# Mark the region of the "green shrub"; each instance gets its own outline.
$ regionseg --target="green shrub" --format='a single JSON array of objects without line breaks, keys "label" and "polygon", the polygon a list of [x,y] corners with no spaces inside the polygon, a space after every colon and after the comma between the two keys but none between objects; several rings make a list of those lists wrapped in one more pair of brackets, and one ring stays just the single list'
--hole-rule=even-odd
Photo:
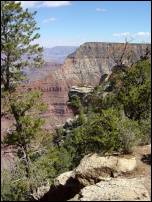
[{"label": "green shrub", "polygon": [[140,131],[140,129],[137,121],[130,120],[129,118],[125,117],[120,120],[119,121],[117,124],[118,129],[119,133],[118,141],[120,142],[120,148],[118,149],[124,153],[132,153],[133,149],[133,147],[139,143],[140,141],[141,136]]}]

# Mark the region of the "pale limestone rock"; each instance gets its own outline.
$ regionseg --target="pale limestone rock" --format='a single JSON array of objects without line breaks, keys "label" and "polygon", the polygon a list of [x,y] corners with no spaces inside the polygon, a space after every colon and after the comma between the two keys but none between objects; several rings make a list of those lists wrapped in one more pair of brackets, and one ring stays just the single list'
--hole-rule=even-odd
[{"label": "pale limestone rock", "polygon": [[73,171],[70,171],[66,172],[58,176],[54,181],[54,185],[56,186],[63,185],[63,186],[66,185],[67,181],[71,178],[74,178],[74,172]]},{"label": "pale limestone rock", "polygon": [[108,156],[102,157],[97,154],[91,154],[93,155],[88,155],[83,158],[80,163],[78,167],[74,170],[76,179],[82,184],[85,186],[92,184],[94,184],[98,182],[103,178],[115,177],[119,175],[124,173],[133,171],[136,167],[136,160],[134,157],[130,158],[120,157],[114,156]]},{"label": "pale limestone rock", "polygon": [[70,90],[71,92],[75,93],[79,93],[86,94],[92,92],[94,88],[91,86],[84,86],[80,87],[76,86],[72,86]]},{"label": "pale limestone rock", "polygon": [[[150,198],[148,192],[144,186],[142,182],[142,180],[135,178],[130,179],[120,178],[113,178],[112,180],[108,181],[102,181],[94,185],[88,186],[83,188],[79,194],[74,197],[75,200],[78,201],[150,201]],[[71,201],[73,200],[71,199],[70,199]]]},{"label": "pale limestone rock", "polygon": [[129,159],[121,158],[118,159],[117,168],[118,173],[119,171],[122,172],[128,172],[133,171],[136,167],[137,166],[136,163],[137,165],[135,157]]},{"label": "pale limestone rock", "polygon": [[41,199],[50,189],[50,187],[49,182],[47,185],[43,185],[43,186],[36,188],[38,189],[33,192],[35,193],[32,193],[32,197],[37,200]]},{"label": "pale limestone rock", "polygon": [[[76,51],[68,56],[65,60],[64,64],[61,69],[62,69],[62,73],[57,77],[61,77],[61,79],[67,80],[74,85],[80,84],[93,85],[97,85],[99,82],[102,75],[107,74],[109,75],[113,66],[115,65],[114,61],[112,59],[111,51],[113,46],[114,47],[120,46],[124,47],[124,43],[114,43],[94,42],[89,42],[82,44]],[[133,56],[132,61],[136,62],[136,61],[140,59],[140,56],[142,56],[144,51],[147,46],[151,49],[150,44],[129,44],[130,48],[133,52]],[[124,59],[123,64],[128,65],[129,65],[129,61],[125,55]]]}]

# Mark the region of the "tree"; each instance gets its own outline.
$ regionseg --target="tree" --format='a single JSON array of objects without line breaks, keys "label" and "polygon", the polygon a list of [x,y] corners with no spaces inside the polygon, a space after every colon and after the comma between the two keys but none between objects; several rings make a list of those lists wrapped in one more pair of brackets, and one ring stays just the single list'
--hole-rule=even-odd
[{"label": "tree", "polygon": [[[44,122],[41,117],[40,114],[45,108],[44,104],[40,101],[41,93],[36,91],[26,92],[21,88],[18,88],[17,84],[20,84],[23,78],[23,71],[24,67],[39,67],[43,64],[42,57],[42,49],[38,44],[34,44],[34,41],[39,38],[39,34],[35,33],[38,29],[34,17],[37,12],[31,13],[27,9],[25,10],[21,7],[21,3],[17,3],[14,1],[2,1],[1,4],[1,66],[1,84],[3,105],[5,105],[4,114],[7,111],[9,117],[12,116],[14,122],[8,133],[6,135],[2,143],[6,146],[11,147],[18,157],[14,163],[14,167],[10,174],[10,179],[11,183],[1,183],[4,185],[3,200],[27,200],[32,198],[30,196],[33,191],[33,186],[39,186],[41,181],[46,177],[45,171],[41,170],[36,173],[36,169],[38,165],[37,160],[46,153],[44,144],[42,147],[42,142],[46,139],[47,135],[43,127]],[[6,186],[8,191],[4,192]]]},{"label": "tree", "polygon": [[121,103],[122,103],[124,107],[125,115],[130,118],[135,120],[139,120],[147,118],[147,114],[149,117],[149,113],[151,108],[151,66],[149,60],[143,60],[138,62],[131,68],[129,68],[125,75],[123,77],[123,84],[118,94],[118,98],[120,102]]},{"label": "tree", "polygon": [[108,48],[108,53],[110,58],[112,59],[116,66],[120,66],[119,67],[123,65],[123,61],[126,54],[128,44],[127,40],[126,43],[122,44],[113,44],[109,47]]},{"label": "tree", "polygon": [[29,12],[28,9],[24,10],[21,6],[21,3],[16,3],[16,1],[2,1],[1,4],[1,85],[5,91],[11,91],[14,87],[16,83],[22,79],[23,77],[22,69],[27,66],[30,67],[34,66],[35,67],[41,66],[42,62],[42,48],[37,44],[32,43],[41,36],[37,33],[34,33],[40,28],[38,28],[34,19],[36,12],[32,13]]},{"label": "tree", "polygon": [[4,138],[3,144],[11,146],[15,149],[20,160],[24,163],[25,167],[26,177],[30,178],[30,152],[32,149],[33,144],[34,146],[34,141],[37,137],[38,140],[38,135],[41,134],[41,135],[45,132],[42,130],[42,126],[44,122],[39,116],[38,118],[38,112],[44,110],[45,106],[39,101],[40,97],[41,96],[39,92],[30,92],[20,95],[16,92],[9,95],[9,109],[11,113],[14,117],[15,121],[12,127],[8,133]]}]

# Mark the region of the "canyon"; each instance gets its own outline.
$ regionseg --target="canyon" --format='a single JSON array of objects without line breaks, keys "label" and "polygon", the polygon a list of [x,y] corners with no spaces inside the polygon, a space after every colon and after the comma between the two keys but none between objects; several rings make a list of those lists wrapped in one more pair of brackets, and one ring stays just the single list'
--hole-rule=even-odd
[{"label": "canyon", "polygon": [[[44,67],[38,70],[34,69],[27,72],[27,80],[22,84],[22,88],[26,90],[33,89],[37,89],[43,92],[43,98],[44,102],[48,104],[48,109],[46,113],[40,115],[45,118],[46,122],[45,126],[46,130],[53,131],[57,127],[64,124],[67,119],[73,117],[73,113],[67,104],[69,98],[68,95],[69,91],[72,86],[88,86],[88,85],[93,87],[99,84],[102,76],[106,74],[110,74],[112,68],[115,64],[114,60],[112,59],[114,54],[113,50],[118,47],[121,50],[123,50],[124,44],[115,43],[93,42],[88,42],[83,44],[72,53],[67,56],[64,62],[64,64],[51,62],[50,61],[45,63]],[[151,48],[150,44],[129,44],[128,47],[132,52],[132,56],[131,60],[128,59],[128,55],[124,56],[123,61],[123,65],[130,65],[131,62],[139,60],[141,56],[143,56],[148,46],[149,51]],[[2,130],[2,135],[7,131],[11,124],[11,120],[7,118],[1,118]],[[10,158],[6,152],[6,156],[2,154],[2,162],[6,162],[4,167],[8,167],[5,159],[11,160],[12,156]],[[5,157],[3,160],[3,155]],[[3,154],[3,148],[2,151]]]},{"label": "canyon", "polygon": [[[47,128],[52,129],[58,125],[63,124],[66,119],[73,116],[71,109],[69,109],[67,105],[68,97],[68,92],[72,86],[88,86],[86,85],[94,86],[98,85],[103,75],[111,73],[111,69],[116,64],[112,58],[115,53],[112,51],[116,49],[122,51],[124,46],[124,43],[116,43],[94,42],[86,42],[76,49],[76,47],[71,47],[67,51],[68,47],[60,48],[55,48],[55,54],[59,51],[59,58],[64,55],[64,56],[73,50],[76,50],[67,56],[63,64],[55,62],[46,62],[42,68],[38,69],[26,70],[25,72],[27,75],[27,80],[23,83],[22,88],[27,89],[37,89],[43,92],[43,96],[44,102],[48,103],[48,108],[47,112],[43,115],[47,120]],[[132,61],[136,62],[140,57],[144,55],[147,47],[151,50],[150,44],[128,44],[128,49],[130,49],[132,56],[131,60],[128,59],[128,55],[124,56],[122,63],[129,66]],[[2,122],[2,130],[4,130],[3,127],[3,119]],[[46,56],[48,59],[48,51]]]},{"label": "canyon", "polygon": [[[43,97],[44,101],[48,104],[48,110],[44,117],[46,117],[48,121],[47,128],[51,129],[55,127],[59,124],[59,125],[64,123],[66,119],[73,116],[71,109],[69,109],[67,105],[69,89],[73,86],[94,86],[98,85],[103,75],[111,73],[111,70],[115,63],[112,57],[114,53],[112,52],[114,48],[118,48],[122,51],[125,44],[114,43],[92,42],[88,42],[83,44],[72,53],[66,57],[63,65],[56,64],[53,68],[49,68],[49,65],[46,69],[42,68],[40,73],[38,79],[33,80],[30,78],[24,86],[25,88],[38,89],[43,92]],[[141,58],[144,54],[148,46],[149,51],[151,48],[150,44],[129,44],[127,48],[131,51],[132,57],[131,59],[128,59],[128,55],[124,56],[123,61],[122,61],[124,65],[129,65],[133,62],[135,62]],[[46,72],[47,76],[43,76],[42,72]]]}]

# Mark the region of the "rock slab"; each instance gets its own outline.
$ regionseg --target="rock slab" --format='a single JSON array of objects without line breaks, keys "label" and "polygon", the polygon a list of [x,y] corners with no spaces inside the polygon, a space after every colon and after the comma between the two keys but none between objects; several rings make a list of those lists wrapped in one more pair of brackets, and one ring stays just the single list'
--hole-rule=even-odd
[{"label": "rock slab", "polygon": [[143,181],[136,178],[129,179],[123,178],[125,179],[119,178],[115,178],[109,181],[102,181],[94,185],[88,186],[82,189],[80,193],[76,196],[75,200],[82,201],[150,201],[150,198],[148,192],[144,186],[142,182]]}]

